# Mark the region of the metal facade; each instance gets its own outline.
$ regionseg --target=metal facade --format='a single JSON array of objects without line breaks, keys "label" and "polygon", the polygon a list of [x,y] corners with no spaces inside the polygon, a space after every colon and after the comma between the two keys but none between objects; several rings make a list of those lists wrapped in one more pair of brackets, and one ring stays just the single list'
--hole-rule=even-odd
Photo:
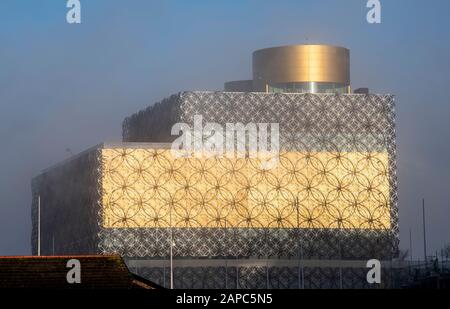
[{"label": "metal facade", "polygon": [[[130,259],[168,259],[172,238],[174,259],[232,259],[353,260],[391,260],[398,255],[398,224],[394,98],[390,95],[284,94],[207,92],[183,92],[126,119],[123,125],[124,144],[98,146],[67,162],[48,170],[33,180],[32,235],[33,252],[36,253],[37,233],[37,196],[41,196],[42,254],[87,253],[119,253]],[[204,122],[227,123],[279,123],[281,152],[277,170],[266,173],[254,167],[250,159],[237,160],[205,159],[176,159],[171,157],[167,145],[134,143],[167,143],[173,140],[169,130],[175,122],[193,123],[194,115],[202,115]],[[350,275],[342,277],[342,268],[324,267],[304,268],[299,278],[299,267],[259,266],[178,267],[174,275],[177,287],[223,287],[225,283],[242,281],[234,286],[245,287],[266,287],[270,280],[270,287],[297,287],[309,280],[308,287],[335,286],[336,271],[344,282],[358,280],[363,270],[349,267],[343,270]],[[159,267],[143,267],[149,278],[164,284],[167,269]]]}]

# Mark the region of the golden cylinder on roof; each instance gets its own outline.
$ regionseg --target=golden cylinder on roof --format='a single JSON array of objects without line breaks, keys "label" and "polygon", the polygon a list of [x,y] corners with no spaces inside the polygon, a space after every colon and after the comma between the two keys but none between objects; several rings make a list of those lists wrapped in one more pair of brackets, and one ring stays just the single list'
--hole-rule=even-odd
[{"label": "golden cylinder on roof", "polygon": [[253,53],[253,77],[255,87],[259,89],[264,87],[269,84],[311,82],[340,84],[346,86],[350,86],[350,51],[345,48],[327,45],[294,45],[269,48],[258,50]]}]

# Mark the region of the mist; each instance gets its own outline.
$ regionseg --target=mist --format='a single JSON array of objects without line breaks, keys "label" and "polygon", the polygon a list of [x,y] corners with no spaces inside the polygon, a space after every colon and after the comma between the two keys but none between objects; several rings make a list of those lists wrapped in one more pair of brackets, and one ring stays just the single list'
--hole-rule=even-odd
[{"label": "mist", "polygon": [[425,1],[382,1],[382,24],[372,26],[366,22],[366,1],[355,0],[263,1],[154,1],[142,0],[126,1],[112,0],[82,1],[82,24],[67,25],[65,1],[2,0],[0,5],[0,135],[2,148],[0,154],[0,255],[17,255],[30,254],[31,212],[31,179],[43,169],[103,141],[121,141],[121,121],[127,116],[179,91],[188,90],[221,90],[225,81],[251,78],[251,52],[261,48],[282,45],[312,43],[333,44],[349,48],[351,53],[351,88],[369,87],[372,92],[396,94],[400,228],[402,249],[409,249],[409,228],[412,232],[414,258],[422,258],[423,252],[421,199],[426,198],[428,250],[430,254],[450,243],[450,142],[450,96],[447,88],[450,83],[450,20],[445,12],[450,12],[450,1],[434,0],[432,5]]}]

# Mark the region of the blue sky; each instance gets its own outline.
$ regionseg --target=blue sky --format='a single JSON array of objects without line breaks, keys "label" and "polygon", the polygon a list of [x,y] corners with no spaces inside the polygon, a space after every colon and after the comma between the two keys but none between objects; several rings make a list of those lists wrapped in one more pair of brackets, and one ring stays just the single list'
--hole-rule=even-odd
[{"label": "blue sky", "polygon": [[218,1],[82,0],[82,25],[70,25],[65,22],[66,0],[1,0],[0,6],[0,135],[2,148],[0,155],[0,254],[30,254],[30,179],[43,169],[69,156],[67,148],[75,153],[103,141],[117,141],[121,139],[121,122],[124,117],[178,91],[185,90],[221,90],[224,81],[251,78],[251,52],[262,47],[303,43],[324,43],[345,46],[351,50],[351,76],[353,88],[367,86],[375,92],[396,94],[397,100],[398,162],[401,247],[409,247],[409,228],[412,228],[415,256],[421,255],[422,241],[420,230],[422,196],[427,199],[429,251],[435,251],[450,241],[450,120],[450,94],[450,0],[382,0],[382,25],[368,25],[366,18],[366,0],[318,0],[300,1],[236,0]]}]

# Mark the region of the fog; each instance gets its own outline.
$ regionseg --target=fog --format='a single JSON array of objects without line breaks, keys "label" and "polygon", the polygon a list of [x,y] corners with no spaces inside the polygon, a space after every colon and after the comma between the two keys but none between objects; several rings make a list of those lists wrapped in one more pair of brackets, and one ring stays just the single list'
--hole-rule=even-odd
[{"label": "fog", "polygon": [[221,90],[225,81],[251,78],[251,54],[255,49],[280,45],[307,43],[323,43],[348,47],[351,52],[351,79],[353,88],[368,87],[374,92],[395,94],[397,102],[398,165],[401,248],[409,248],[409,229],[412,229],[414,257],[422,257],[421,212],[421,199],[426,198],[427,212],[428,252],[432,253],[450,242],[450,120],[450,96],[447,88],[450,84],[450,20],[447,16],[450,6],[449,0],[419,1],[382,1],[382,24],[374,25],[367,24],[365,0],[260,1],[184,1],[112,0],[82,1],[82,24],[67,25],[65,1],[1,0],[0,5],[0,130],[1,145],[0,158],[0,255],[30,254],[30,230],[31,178],[47,167],[100,142],[121,140],[121,123],[123,118],[169,95],[184,90]]}]

